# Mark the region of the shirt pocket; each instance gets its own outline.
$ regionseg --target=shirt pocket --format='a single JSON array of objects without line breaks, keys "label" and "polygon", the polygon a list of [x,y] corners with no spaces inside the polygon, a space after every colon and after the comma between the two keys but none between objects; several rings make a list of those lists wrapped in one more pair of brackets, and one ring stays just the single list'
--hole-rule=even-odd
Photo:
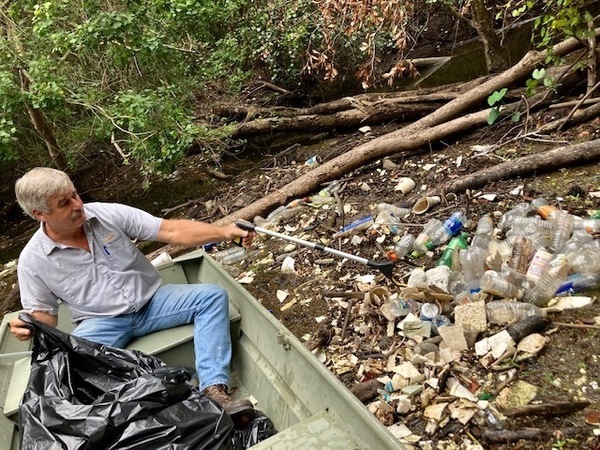
[{"label": "shirt pocket", "polygon": [[100,285],[98,281],[98,275],[93,267],[83,267],[72,272],[60,283],[59,288],[60,293],[59,297],[67,303],[78,305],[85,305],[97,298],[100,292]]},{"label": "shirt pocket", "polygon": [[120,234],[118,234],[109,241],[101,244],[102,246],[102,252],[112,269],[121,272],[125,272],[136,266],[135,263],[138,259],[141,253],[135,246],[128,237]]}]

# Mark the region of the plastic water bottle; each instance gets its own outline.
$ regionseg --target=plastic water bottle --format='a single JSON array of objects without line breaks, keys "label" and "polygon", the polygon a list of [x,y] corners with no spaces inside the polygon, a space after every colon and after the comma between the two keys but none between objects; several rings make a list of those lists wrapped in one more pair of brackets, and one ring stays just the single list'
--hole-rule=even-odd
[{"label": "plastic water bottle", "polygon": [[235,263],[244,260],[247,256],[247,250],[242,247],[233,247],[215,253],[213,256],[215,260],[224,265],[234,264]]},{"label": "plastic water bottle", "polygon": [[413,250],[415,239],[416,239],[414,235],[409,233],[402,237],[394,247],[387,255],[389,259],[395,261],[401,259],[405,257]]},{"label": "plastic water bottle", "polygon": [[533,199],[532,204],[543,219],[550,219],[559,209],[556,207],[549,204],[546,199],[542,198],[538,198],[534,200]]},{"label": "plastic water bottle", "polygon": [[432,236],[432,241],[434,245],[439,245],[443,244],[447,242],[453,237],[457,235],[462,229],[466,221],[466,215],[461,211],[456,211],[449,217],[443,222],[442,227],[437,230],[434,236]]},{"label": "plastic water bottle", "polygon": [[504,213],[501,217],[498,223],[498,227],[502,230],[511,227],[511,220],[515,217],[524,217],[532,211],[536,209],[534,205],[529,203],[519,203],[509,210]]},{"label": "plastic water bottle", "polygon": [[576,229],[573,233],[570,238],[560,250],[560,252],[564,254],[571,265],[574,258],[580,254],[593,240],[592,235],[581,229]]},{"label": "plastic water bottle", "polygon": [[443,226],[442,222],[438,219],[432,218],[424,227],[423,231],[418,235],[415,241],[414,246],[414,250],[412,254],[413,257],[417,257],[426,253],[432,245],[432,239],[439,231]]},{"label": "plastic water bottle", "polygon": [[527,290],[523,296],[523,300],[528,303],[532,303],[538,306],[545,306],[551,298],[555,296],[562,283],[566,280],[569,269],[569,264],[564,255],[559,254],[548,266],[539,280],[532,289]]},{"label": "plastic water bottle", "polygon": [[486,304],[486,314],[489,322],[495,324],[506,324],[518,321],[534,315],[545,316],[547,312],[533,304],[529,303],[505,301],[493,301]]},{"label": "plastic water bottle", "polygon": [[580,254],[574,257],[571,266],[573,272],[587,273],[600,272],[600,248],[588,248],[583,250],[582,250]]},{"label": "plastic water bottle", "polygon": [[395,205],[387,203],[379,203],[376,207],[377,212],[379,213],[383,211],[388,211],[398,218],[403,219],[409,216],[411,212],[410,209],[404,208],[399,207]]},{"label": "plastic water bottle", "polygon": [[554,253],[558,252],[569,239],[573,229],[573,215],[558,210],[551,219],[554,224],[554,228],[552,238],[549,246],[549,250]]},{"label": "plastic water bottle", "polygon": [[595,219],[592,218],[588,219],[575,220],[574,225],[574,230],[583,230],[590,234],[596,233],[600,233],[600,219]]},{"label": "plastic water bottle", "polygon": [[333,235],[333,239],[344,237],[358,233],[359,231],[366,230],[374,224],[373,216],[367,215],[355,221],[344,227]]},{"label": "plastic water bottle", "polygon": [[568,276],[566,281],[559,287],[556,294],[559,295],[567,295],[590,289],[596,288],[600,286],[600,273],[587,273],[589,274],[576,273]]},{"label": "plastic water bottle", "polygon": [[479,219],[477,225],[476,229],[475,234],[471,242],[471,247],[475,248],[479,248],[487,254],[490,242],[493,237],[494,227],[493,220],[490,216],[486,214]]},{"label": "plastic water bottle", "polygon": [[524,236],[520,236],[514,242],[511,256],[508,262],[508,266],[513,269],[520,273],[525,274],[527,270],[530,257],[533,247],[532,243],[530,239]]},{"label": "plastic water bottle", "polygon": [[291,202],[287,205],[282,205],[277,208],[269,214],[266,218],[266,222],[273,224],[277,224],[283,220],[292,217],[301,213],[305,210],[303,207],[306,203],[303,199],[298,199]]},{"label": "plastic water bottle", "polygon": [[490,271],[486,271],[483,275],[480,282],[481,288],[484,291],[503,298],[513,298],[520,299],[523,295],[523,291],[511,283]]},{"label": "plastic water bottle", "polygon": [[459,250],[459,256],[464,280],[468,285],[471,293],[479,292],[480,288],[480,281],[485,271],[485,255],[479,250],[470,248],[468,249],[463,249]]}]

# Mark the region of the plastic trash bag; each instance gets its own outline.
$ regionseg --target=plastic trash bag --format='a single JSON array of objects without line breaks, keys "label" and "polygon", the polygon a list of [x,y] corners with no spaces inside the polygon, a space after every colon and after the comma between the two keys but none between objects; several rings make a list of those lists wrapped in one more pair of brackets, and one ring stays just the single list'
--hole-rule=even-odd
[{"label": "plastic trash bag", "polygon": [[20,410],[21,449],[65,449],[72,450],[95,449],[136,449],[153,450],[222,449],[239,448],[240,436],[234,438],[234,424],[230,417],[189,383],[190,374],[186,369],[166,367],[159,359],[139,352],[117,349],[72,336],[37,321],[22,313],[21,318],[29,323],[35,333],[30,377]]}]

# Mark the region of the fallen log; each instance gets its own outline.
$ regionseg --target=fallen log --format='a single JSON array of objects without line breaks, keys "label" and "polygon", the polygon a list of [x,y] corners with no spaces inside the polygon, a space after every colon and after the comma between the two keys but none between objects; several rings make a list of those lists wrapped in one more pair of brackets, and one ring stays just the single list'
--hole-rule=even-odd
[{"label": "fallen log", "polygon": [[503,415],[509,417],[528,416],[532,415],[555,416],[564,415],[583,410],[590,405],[590,401],[575,401],[571,402],[560,402],[544,404],[536,404],[524,405],[503,410],[502,411]]},{"label": "fallen log", "polygon": [[583,427],[567,427],[559,429],[537,428],[524,428],[516,430],[490,430],[488,429],[483,432],[483,437],[490,443],[507,443],[516,442],[520,440],[538,441],[545,440],[554,436],[564,436],[587,435],[590,433],[590,429]]}]

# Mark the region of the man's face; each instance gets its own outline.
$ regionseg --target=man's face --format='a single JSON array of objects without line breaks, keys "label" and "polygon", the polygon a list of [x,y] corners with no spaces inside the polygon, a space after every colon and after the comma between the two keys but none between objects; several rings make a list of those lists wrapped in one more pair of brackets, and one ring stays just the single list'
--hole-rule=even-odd
[{"label": "man's face", "polygon": [[82,201],[78,195],[74,188],[58,195],[52,196],[48,199],[48,204],[49,212],[44,212],[34,211],[35,216],[41,221],[54,230],[59,232],[75,230],[83,225],[85,218]]}]

